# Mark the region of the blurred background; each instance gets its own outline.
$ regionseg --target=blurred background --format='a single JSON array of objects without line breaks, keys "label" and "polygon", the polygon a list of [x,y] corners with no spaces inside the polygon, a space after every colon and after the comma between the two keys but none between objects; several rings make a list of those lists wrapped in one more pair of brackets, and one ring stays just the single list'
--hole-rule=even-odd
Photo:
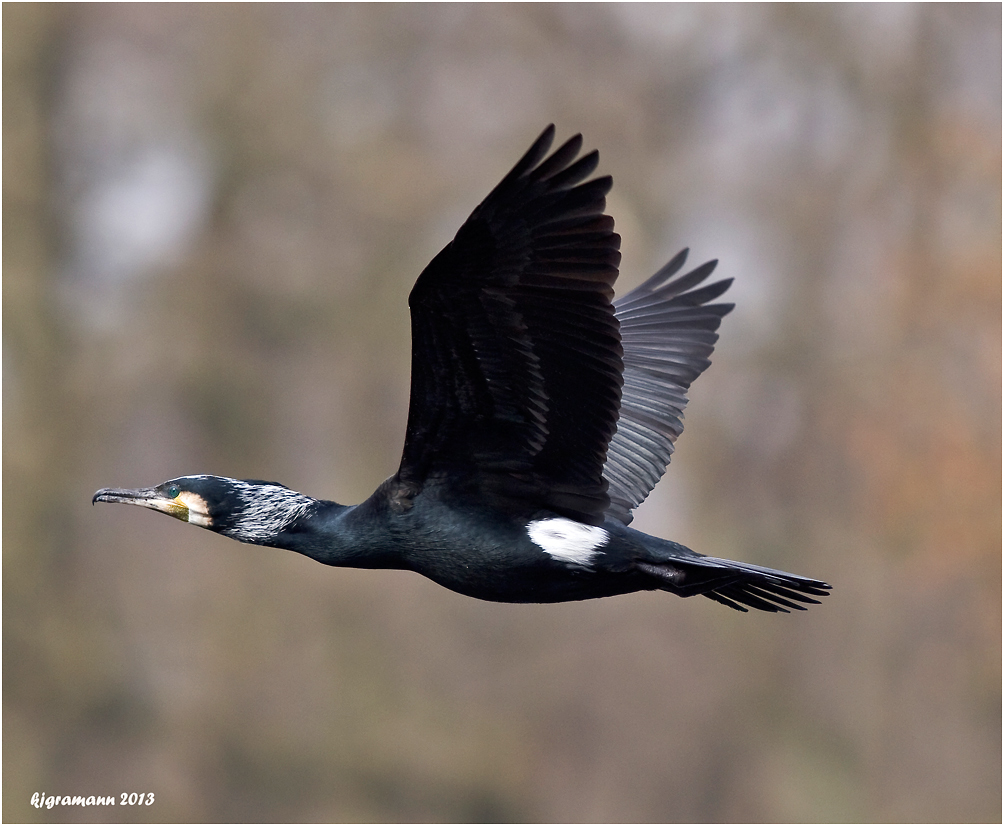
[{"label": "blurred background", "polygon": [[[1001,749],[1001,15],[1001,5],[3,5],[3,816],[5,821],[1001,821]],[[89,504],[97,487],[151,485],[188,472],[277,480],[314,496],[358,503],[398,467],[407,407],[410,341],[406,296],[417,274],[550,121],[561,139],[580,130],[616,183],[608,204],[623,239],[622,293],[685,247],[735,281],[712,367],[695,385],[674,462],[635,524],[704,552],[794,571],[833,583],[834,595],[804,615],[742,615],[706,600],[650,593],[554,607],[494,605],[452,594],[414,574],[329,569],[290,553],[239,544],[142,510]],[[31,809],[30,795],[155,793],[154,807]]]}]

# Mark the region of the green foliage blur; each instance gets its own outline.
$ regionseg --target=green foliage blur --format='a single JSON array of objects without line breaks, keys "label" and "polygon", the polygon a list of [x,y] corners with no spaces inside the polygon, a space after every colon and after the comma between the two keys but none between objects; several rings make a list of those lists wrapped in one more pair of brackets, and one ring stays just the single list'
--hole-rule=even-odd
[{"label": "green foliage blur", "polygon": [[[738,821],[1001,821],[1001,5],[365,5],[3,4],[3,817],[5,821]],[[741,615],[705,600],[649,593],[560,606],[503,606],[469,600],[407,573],[327,569],[290,553],[238,544],[140,509],[89,505],[97,487],[151,485],[186,472],[273,479],[315,496],[357,503],[397,468],[408,402],[410,283],[549,121],[562,139],[580,130],[616,183],[608,203],[623,239],[623,290],[637,284],[684,246],[736,280],[712,367],[696,384],[670,472],[641,510],[635,525],[703,551],[827,579],[836,589],[823,605],[798,616]],[[31,795],[156,794],[153,806],[34,809]]]}]

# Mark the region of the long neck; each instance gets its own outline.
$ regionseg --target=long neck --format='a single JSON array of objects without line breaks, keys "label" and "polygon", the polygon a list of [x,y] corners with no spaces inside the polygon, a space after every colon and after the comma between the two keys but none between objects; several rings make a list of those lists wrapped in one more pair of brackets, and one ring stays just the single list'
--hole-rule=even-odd
[{"label": "long neck", "polygon": [[288,502],[281,518],[274,520],[268,536],[248,536],[248,520],[240,521],[236,531],[225,532],[236,539],[294,551],[328,565],[362,568],[400,568],[400,555],[390,539],[388,532],[382,530],[381,510],[368,501],[360,505],[348,506],[296,494],[296,500]]}]

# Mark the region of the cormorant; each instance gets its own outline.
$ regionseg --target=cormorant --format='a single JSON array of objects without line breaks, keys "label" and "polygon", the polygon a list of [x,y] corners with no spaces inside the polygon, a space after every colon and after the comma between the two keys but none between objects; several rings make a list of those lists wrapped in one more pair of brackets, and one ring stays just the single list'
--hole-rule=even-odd
[{"label": "cormorant", "polygon": [[348,506],[305,496],[277,483],[202,475],[179,477],[149,489],[100,489],[92,500],[142,505],[243,542],[292,550],[332,566],[413,570],[456,592],[485,600],[522,603],[571,601],[659,588],[684,597],[699,594],[741,611],[802,609],[832,588],[824,582],[749,564],[711,557],[629,527],[633,512],[664,473],[682,426],[688,386],[709,364],[720,321],[734,305],[712,302],[727,290],[731,278],[701,286],[717,264],[712,260],[673,280],[688,256],[685,249],[646,282],[612,304],[621,240],[605,210],[611,176],[588,179],[599,163],[597,150],[579,157],[583,139],[577,134],[549,156],[555,130],[550,125],[420,275],[409,296],[412,330],[411,389],[404,448],[399,470],[360,505]]}]

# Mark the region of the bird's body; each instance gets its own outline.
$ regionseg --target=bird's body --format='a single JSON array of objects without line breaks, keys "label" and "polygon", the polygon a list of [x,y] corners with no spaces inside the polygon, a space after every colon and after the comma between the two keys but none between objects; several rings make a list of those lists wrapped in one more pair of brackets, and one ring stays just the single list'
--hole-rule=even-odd
[{"label": "bird's body", "polygon": [[546,157],[555,132],[551,126],[476,210],[451,242],[420,275],[410,296],[413,343],[411,402],[400,470],[355,507],[311,498],[277,484],[209,476],[182,477],[147,490],[101,489],[93,500],[145,505],[241,541],[294,550],[328,565],[412,570],[462,595],[503,602],[564,602],[660,588],[684,596],[702,594],[732,607],[784,611],[828,593],[828,584],[778,571],[710,557],[630,528],[631,514],[663,474],[681,429],[686,389],[708,365],[720,321],[733,305],[709,304],[728,288],[730,280],[699,287],[716,265],[713,261],[671,281],[686,260],[686,250],[633,292],[612,304],[621,241],[604,209],[610,177],[584,181],[598,164],[596,151],[579,158],[579,135]]}]

